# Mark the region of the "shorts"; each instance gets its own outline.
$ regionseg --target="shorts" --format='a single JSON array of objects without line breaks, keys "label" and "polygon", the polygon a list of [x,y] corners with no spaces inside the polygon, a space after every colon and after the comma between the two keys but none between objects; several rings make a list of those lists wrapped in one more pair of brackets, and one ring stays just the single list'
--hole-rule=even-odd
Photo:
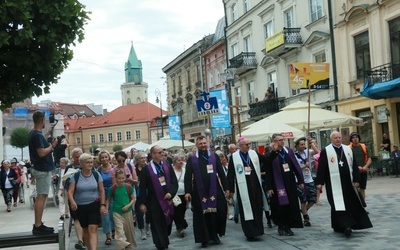
[{"label": "shorts", "polygon": [[367,184],[367,179],[368,177],[367,172],[361,172],[360,175],[359,187],[360,189],[364,189],[365,191]]},{"label": "shorts", "polygon": [[99,201],[95,201],[91,203],[86,205],[78,205],[78,207],[76,211],[76,214],[80,223],[82,228],[87,228],[89,224],[90,225],[99,225],[101,222],[100,207],[100,203]]},{"label": "shorts", "polygon": [[298,196],[301,202],[301,203],[305,203],[310,202],[316,203],[317,199],[317,190],[314,182],[310,182],[312,183],[304,183],[304,190],[302,190],[298,185],[297,190]]},{"label": "shorts", "polygon": [[32,168],[31,172],[36,181],[36,191],[38,195],[48,195],[52,179],[52,171],[40,171],[33,169]]}]

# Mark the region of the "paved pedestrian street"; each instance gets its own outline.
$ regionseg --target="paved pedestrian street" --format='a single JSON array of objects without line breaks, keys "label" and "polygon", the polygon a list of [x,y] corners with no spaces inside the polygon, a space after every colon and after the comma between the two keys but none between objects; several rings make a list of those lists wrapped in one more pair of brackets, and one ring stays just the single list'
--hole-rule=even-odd
[{"label": "paved pedestrian street", "polygon": [[[400,236],[399,229],[400,217],[399,213],[400,201],[400,178],[395,178],[388,176],[375,176],[367,183],[367,208],[374,228],[358,231],[354,229],[351,237],[347,238],[342,234],[333,232],[330,226],[330,209],[325,196],[325,191],[321,196],[322,206],[314,205],[309,211],[311,226],[300,229],[293,229],[295,236],[278,236],[276,226],[270,229],[265,222],[265,236],[259,237],[258,241],[248,242],[242,232],[240,225],[231,220],[227,221],[226,235],[221,238],[221,245],[210,245],[207,249],[227,249],[231,250],[254,249],[278,249],[282,250],[301,249],[341,249],[345,250],[354,249],[400,249]],[[32,230],[33,218],[33,211],[30,207],[27,199],[27,204],[18,204],[17,208],[13,207],[11,212],[7,214],[3,199],[0,203],[0,235],[16,232],[28,232]],[[186,230],[186,237],[180,239],[174,227],[170,237],[169,250],[199,249],[201,244],[194,244],[191,212],[189,208],[186,214],[189,226]],[[56,227],[59,219],[58,209],[50,201],[45,210],[44,219],[46,225]],[[150,236],[145,240],[140,240],[140,233],[136,228],[137,249],[155,249]],[[16,247],[10,249],[38,249],[42,250],[59,248],[57,244],[39,245],[27,247]],[[103,245],[106,237],[99,228],[99,249],[115,249],[115,242],[110,246]],[[66,249],[75,249],[76,237],[73,230],[70,239],[66,234]],[[32,188],[29,188],[25,193],[28,198]],[[68,227],[67,220],[65,226],[67,233]]]}]

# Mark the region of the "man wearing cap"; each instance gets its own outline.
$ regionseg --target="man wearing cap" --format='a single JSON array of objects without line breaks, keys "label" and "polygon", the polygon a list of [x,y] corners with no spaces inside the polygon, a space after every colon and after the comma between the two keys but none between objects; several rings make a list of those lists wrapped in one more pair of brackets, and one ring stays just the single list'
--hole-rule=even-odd
[{"label": "man wearing cap", "polygon": [[396,177],[399,177],[399,172],[400,156],[400,150],[399,152],[398,147],[395,143],[393,146],[393,151],[391,153],[391,159],[393,162],[393,168],[394,172],[396,175]]},{"label": "man wearing cap", "polygon": [[[34,206],[34,214],[35,220],[32,232],[34,234],[46,234],[53,233],[54,228],[45,226],[42,222],[42,218],[45,204],[48,195],[52,177],[52,172],[54,169],[54,164],[52,156],[52,152],[57,143],[57,139],[53,139],[50,144],[41,131],[45,128],[45,112],[38,110],[33,113],[34,128],[30,131],[29,138],[29,152],[33,168],[32,170],[32,174],[36,181],[36,185],[37,197]],[[50,129],[46,135],[47,136],[51,134],[52,129]]]},{"label": "man wearing cap", "polygon": [[360,144],[361,139],[359,134],[356,132],[352,132],[350,135],[350,142],[349,147],[352,149],[354,157],[359,166],[358,167],[360,173],[359,190],[364,200],[365,200],[365,191],[367,184],[367,174],[370,166],[372,162],[368,149],[365,144],[361,143]]}]

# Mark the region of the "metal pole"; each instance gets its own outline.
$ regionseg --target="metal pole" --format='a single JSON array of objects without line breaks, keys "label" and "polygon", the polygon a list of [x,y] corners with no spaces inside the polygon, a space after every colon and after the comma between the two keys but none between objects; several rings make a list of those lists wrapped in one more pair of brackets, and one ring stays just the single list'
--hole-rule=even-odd
[{"label": "metal pole", "polygon": [[330,0],[328,0],[328,9],[329,21],[330,39],[332,63],[332,73],[334,89],[334,97],[335,107],[335,111],[339,111],[338,110],[336,102],[338,101],[338,89],[337,74],[336,59],[334,33],[333,25],[332,8],[332,1]]},{"label": "metal pole", "polygon": [[161,132],[162,138],[164,137],[163,122],[163,116],[162,107],[161,92],[160,94],[160,110],[161,124]]}]

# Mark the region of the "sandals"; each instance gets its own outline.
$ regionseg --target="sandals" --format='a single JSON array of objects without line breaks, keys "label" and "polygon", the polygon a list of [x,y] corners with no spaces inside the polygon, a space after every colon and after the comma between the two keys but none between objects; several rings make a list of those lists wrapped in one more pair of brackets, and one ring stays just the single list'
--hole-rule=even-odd
[{"label": "sandals", "polygon": [[105,245],[111,245],[111,238],[107,238],[105,242]]}]

